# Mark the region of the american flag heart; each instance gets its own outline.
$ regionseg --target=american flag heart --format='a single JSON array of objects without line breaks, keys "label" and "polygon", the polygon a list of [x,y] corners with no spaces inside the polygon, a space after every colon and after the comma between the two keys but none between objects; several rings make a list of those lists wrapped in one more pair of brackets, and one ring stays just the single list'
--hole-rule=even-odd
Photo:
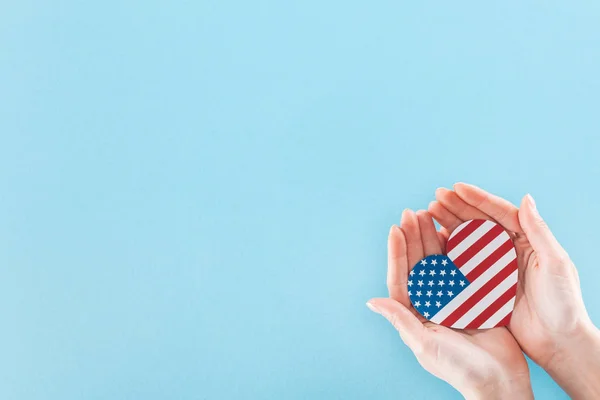
[{"label": "american flag heart", "polygon": [[411,302],[416,310],[427,319],[437,324],[460,329],[485,329],[508,325],[513,310],[517,287],[518,275],[516,250],[509,234],[499,225],[491,221],[483,220],[471,220],[463,223],[452,232],[447,243],[447,255],[430,255],[419,261],[409,274],[408,285],[408,292]]}]

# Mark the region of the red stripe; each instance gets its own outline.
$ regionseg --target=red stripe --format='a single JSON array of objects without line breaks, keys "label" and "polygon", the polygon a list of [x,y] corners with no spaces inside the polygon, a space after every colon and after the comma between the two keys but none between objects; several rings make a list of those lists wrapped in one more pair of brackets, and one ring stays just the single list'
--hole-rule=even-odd
[{"label": "red stripe", "polygon": [[480,263],[472,270],[465,276],[469,282],[472,282],[481,275],[491,266],[512,249],[513,249],[513,245],[511,240],[509,239],[493,252],[484,260]]},{"label": "red stripe", "polygon": [[476,254],[483,248],[499,235],[504,232],[503,228],[499,225],[495,225],[491,230],[487,232],[480,238],[468,248],[459,256],[455,259],[453,261],[456,266],[460,268]]},{"label": "red stripe", "polygon": [[478,328],[503,306],[516,295],[517,285],[516,283],[491,304],[478,316],[465,327],[465,329],[476,329]]},{"label": "red stripe", "polygon": [[499,284],[514,271],[517,269],[517,261],[515,258],[497,274],[493,277],[467,299],[445,319],[439,324],[446,326],[451,326],[457,321],[495,287]]},{"label": "red stripe", "polygon": [[511,319],[512,314],[512,310],[508,315],[501,320],[495,327],[507,326],[509,323]]},{"label": "red stripe", "polygon": [[450,237],[447,243],[447,249],[446,254],[453,250],[454,248],[480,226],[486,221],[484,220],[473,220],[468,223],[465,227],[454,236]]}]

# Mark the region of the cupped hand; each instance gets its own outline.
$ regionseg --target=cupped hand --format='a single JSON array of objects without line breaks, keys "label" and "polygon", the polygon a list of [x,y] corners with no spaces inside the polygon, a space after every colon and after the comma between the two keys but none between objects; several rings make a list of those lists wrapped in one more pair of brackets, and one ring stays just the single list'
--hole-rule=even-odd
[{"label": "cupped hand", "polygon": [[472,219],[483,219],[494,220],[512,233],[517,253],[519,269],[519,282],[515,305],[509,327],[523,349],[534,361],[543,366],[547,364],[560,346],[562,339],[572,334],[582,325],[590,323],[582,299],[577,271],[565,251],[556,240],[540,216],[530,195],[524,197],[520,210],[509,202],[471,185],[457,183],[452,191],[441,188],[436,191],[436,201],[430,204],[429,211],[444,228],[451,231],[463,222]]},{"label": "cupped hand", "polygon": [[583,302],[578,274],[572,261],[556,239],[538,212],[533,198],[529,195],[524,197],[519,209],[508,201],[471,185],[457,182],[453,191],[441,188],[436,191],[436,200],[429,205],[429,212],[445,228],[443,232],[450,232],[463,222],[472,219],[487,219],[496,221],[512,234],[517,252],[519,273],[519,282],[514,310],[508,328],[528,356],[548,371],[575,398],[583,387],[575,382],[584,381],[585,374],[598,367],[598,363],[593,361],[580,371],[576,366],[584,366],[586,354],[594,354],[595,358],[600,354],[597,330],[590,321]]},{"label": "cupped hand", "polygon": [[434,254],[442,254],[447,237],[444,232],[437,232],[430,214],[425,211],[413,212],[405,209],[402,218],[401,227],[393,226],[390,231],[388,242],[388,273],[387,280],[390,298],[379,298],[370,300],[367,304],[371,309],[387,318],[399,332],[402,339],[413,352],[422,366],[429,372],[453,386],[467,398],[532,398],[527,364],[518,344],[506,328],[497,328],[486,330],[455,330],[426,321],[412,306],[408,296],[407,283],[409,271],[423,257]]}]

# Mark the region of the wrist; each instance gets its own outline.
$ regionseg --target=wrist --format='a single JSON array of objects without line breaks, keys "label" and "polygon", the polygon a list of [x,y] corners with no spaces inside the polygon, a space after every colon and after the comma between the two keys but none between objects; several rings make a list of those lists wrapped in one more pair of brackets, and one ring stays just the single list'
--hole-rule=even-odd
[{"label": "wrist", "polygon": [[529,375],[528,372],[526,375],[517,377],[512,379],[501,380],[489,383],[480,387],[467,390],[461,392],[465,399],[470,400],[490,400],[501,399],[528,400],[534,398]]},{"label": "wrist", "polygon": [[543,367],[558,384],[574,399],[600,398],[600,364],[600,331],[590,322],[584,322],[570,336],[556,346],[556,351],[547,363]]}]

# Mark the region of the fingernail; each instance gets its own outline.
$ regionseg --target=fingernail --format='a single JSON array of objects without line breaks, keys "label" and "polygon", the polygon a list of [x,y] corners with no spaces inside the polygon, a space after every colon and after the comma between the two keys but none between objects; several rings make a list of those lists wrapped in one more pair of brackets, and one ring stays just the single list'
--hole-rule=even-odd
[{"label": "fingernail", "polygon": [[369,301],[366,304],[367,307],[372,311],[378,314],[381,314],[380,310],[374,305]]},{"label": "fingernail", "polygon": [[537,209],[535,201],[531,195],[532,194],[527,194],[526,197],[528,201],[534,210],[538,210]]},{"label": "fingernail", "polygon": [[396,225],[394,223],[390,229],[390,231],[394,233],[398,233],[398,232],[400,228]]},{"label": "fingernail", "polygon": [[407,208],[403,210],[401,217],[401,222],[406,220],[404,219],[406,219],[408,214],[412,212],[412,210],[408,208]]}]

